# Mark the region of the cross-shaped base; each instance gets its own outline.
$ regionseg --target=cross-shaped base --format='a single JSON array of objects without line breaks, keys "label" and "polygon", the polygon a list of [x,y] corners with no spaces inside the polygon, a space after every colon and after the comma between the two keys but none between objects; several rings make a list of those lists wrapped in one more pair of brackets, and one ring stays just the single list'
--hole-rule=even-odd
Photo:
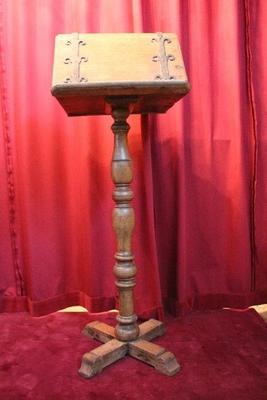
[{"label": "cross-shaped base", "polygon": [[137,340],[126,342],[120,341],[116,339],[114,328],[109,325],[102,322],[95,321],[87,324],[83,331],[85,335],[98,340],[104,344],[89,352],[84,354],[79,372],[84,378],[89,378],[99,373],[107,366],[122,358],[127,354],[144,362],[152,366],[165,375],[172,376],[180,370],[180,367],[176,360],[174,355],[160,346],[149,342],[155,338],[164,334],[164,326],[162,322],[151,319],[139,325],[140,333]]}]

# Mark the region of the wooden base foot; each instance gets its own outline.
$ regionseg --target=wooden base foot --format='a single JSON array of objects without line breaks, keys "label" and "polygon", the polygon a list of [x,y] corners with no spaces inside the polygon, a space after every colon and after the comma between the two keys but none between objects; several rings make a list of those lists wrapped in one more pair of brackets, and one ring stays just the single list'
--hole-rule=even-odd
[{"label": "wooden base foot", "polygon": [[120,341],[115,338],[115,329],[107,324],[96,321],[87,324],[83,331],[85,335],[98,340],[104,344],[88,353],[84,354],[79,372],[82,377],[89,378],[101,372],[103,368],[122,358],[127,354],[152,366],[165,375],[171,376],[177,373],[181,369],[176,360],[174,355],[162,347],[149,342],[164,333],[164,325],[158,320],[150,319],[139,326],[140,332],[138,339],[133,341],[125,342]]},{"label": "wooden base foot", "polygon": [[98,347],[90,352],[83,355],[82,362],[79,372],[84,378],[89,378],[101,372],[103,368],[120,359],[124,357],[128,351],[127,344],[119,341],[115,339],[113,339],[108,342]]},{"label": "wooden base foot", "polygon": [[128,354],[135,358],[144,362],[152,366],[159,371],[166,375],[171,376],[177,373],[180,369],[180,367],[176,360],[174,355],[171,352],[167,351],[162,347],[144,340],[140,339],[129,343]]}]

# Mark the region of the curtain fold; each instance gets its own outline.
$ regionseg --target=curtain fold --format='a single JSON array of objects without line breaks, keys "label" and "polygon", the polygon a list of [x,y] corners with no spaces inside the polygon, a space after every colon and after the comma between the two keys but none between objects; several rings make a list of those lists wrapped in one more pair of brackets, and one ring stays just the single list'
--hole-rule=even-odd
[{"label": "curtain fold", "polygon": [[112,121],[109,116],[68,118],[50,92],[55,34],[59,33],[82,32],[177,32],[192,90],[186,97],[163,115],[130,116],[129,144],[135,172],[133,185],[136,222],[133,244],[137,267],[136,312],[143,317],[154,315],[161,318],[164,306],[176,313],[202,308],[233,307],[246,307],[254,303],[267,302],[267,238],[265,226],[267,193],[266,140],[266,72],[265,61],[267,5],[265,1],[145,0],[39,0],[11,1],[0,0],[0,100],[1,104],[0,167],[0,311],[15,311],[28,310],[33,315],[41,315],[75,304],[85,305],[90,312],[100,312],[116,307],[117,302],[112,269],[115,241],[111,225],[112,209],[110,167],[113,139],[110,129]]}]

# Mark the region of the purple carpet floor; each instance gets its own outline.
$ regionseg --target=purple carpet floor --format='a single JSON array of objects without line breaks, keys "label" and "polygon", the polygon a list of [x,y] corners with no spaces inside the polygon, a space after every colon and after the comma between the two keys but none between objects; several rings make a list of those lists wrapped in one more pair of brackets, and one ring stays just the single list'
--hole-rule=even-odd
[{"label": "purple carpet floor", "polygon": [[[10,314],[0,314],[0,400],[156,400],[267,400],[267,325],[253,310],[241,311],[221,310],[223,311],[198,312],[179,318],[167,317],[165,322],[167,329],[166,334],[154,341],[174,353],[182,368],[180,373],[172,377],[162,375],[151,367],[128,356],[103,370],[101,374],[89,380],[79,377],[78,372],[82,355],[100,344],[82,335],[81,332],[86,323],[97,317],[83,313],[57,313],[35,319],[24,313]],[[96,318],[114,325],[114,315],[104,314]]]}]

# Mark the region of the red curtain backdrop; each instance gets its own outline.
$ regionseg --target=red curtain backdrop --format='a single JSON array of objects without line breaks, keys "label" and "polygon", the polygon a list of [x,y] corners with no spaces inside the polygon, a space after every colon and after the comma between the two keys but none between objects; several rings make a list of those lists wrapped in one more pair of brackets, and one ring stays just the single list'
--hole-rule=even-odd
[{"label": "red curtain backdrop", "polygon": [[112,270],[115,242],[111,226],[112,209],[110,167],[113,139],[110,129],[111,118],[107,116],[68,118],[50,92],[55,34],[77,32],[177,32],[192,88],[190,94],[163,115],[131,116],[129,142],[135,173],[133,187],[135,194],[136,226],[133,244],[138,270],[136,293],[136,310],[141,315],[161,314],[164,305],[175,312],[185,312],[191,309],[225,307],[245,307],[253,303],[267,302],[267,162],[267,128],[266,111],[267,77],[266,38],[267,2],[248,0],[87,0],[1,0],[0,21],[1,144],[0,149],[0,311],[28,310],[34,315],[42,315],[70,305],[81,304],[93,313],[116,307],[116,295]]}]

